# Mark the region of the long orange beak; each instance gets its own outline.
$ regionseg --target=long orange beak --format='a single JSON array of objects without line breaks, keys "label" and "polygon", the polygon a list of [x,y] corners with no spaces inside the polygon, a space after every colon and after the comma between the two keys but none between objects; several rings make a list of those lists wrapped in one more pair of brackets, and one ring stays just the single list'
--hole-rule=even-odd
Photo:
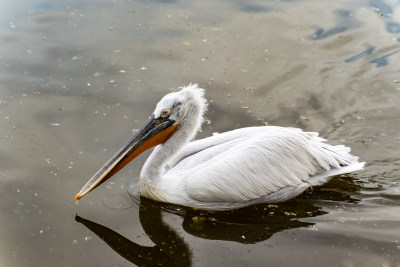
[{"label": "long orange beak", "polygon": [[153,115],[145,126],[133,137],[131,141],[122,148],[91,178],[75,197],[76,201],[77,201],[85,195],[115,174],[127,164],[139,155],[145,151],[168,140],[176,131],[179,127],[179,124],[174,124],[174,121],[167,118],[161,118],[155,119]]}]

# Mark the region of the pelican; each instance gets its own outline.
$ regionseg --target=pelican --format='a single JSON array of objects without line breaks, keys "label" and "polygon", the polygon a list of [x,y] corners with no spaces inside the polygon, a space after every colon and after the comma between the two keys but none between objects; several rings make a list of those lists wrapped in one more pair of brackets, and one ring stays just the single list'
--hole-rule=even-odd
[{"label": "pelican", "polygon": [[75,197],[77,201],[112,176],[141,153],[155,146],[155,148],[145,163],[141,171],[138,184],[140,195],[153,200],[206,210],[230,210],[260,203],[273,203],[282,202],[297,196],[313,186],[321,186],[334,176],[363,169],[365,162],[359,162],[357,157],[350,154],[350,148],[340,145],[333,146],[328,144],[314,132],[305,132],[300,129],[274,126],[265,126],[242,128],[219,134],[200,140],[192,141],[200,129],[208,103],[204,97],[204,90],[196,84],[191,84],[178,91],[165,95],[157,105],[151,117],[144,127],[102,167],[87,183]]}]

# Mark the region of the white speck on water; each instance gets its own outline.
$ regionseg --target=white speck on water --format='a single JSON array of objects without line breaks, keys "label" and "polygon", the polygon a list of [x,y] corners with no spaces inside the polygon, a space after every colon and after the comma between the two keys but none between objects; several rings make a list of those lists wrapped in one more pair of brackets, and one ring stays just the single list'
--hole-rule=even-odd
[{"label": "white speck on water", "polygon": [[39,230],[41,231],[38,233],[43,234],[43,230]]},{"label": "white speck on water", "polygon": [[309,230],[315,231],[319,231],[319,228],[317,226],[313,225],[307,228]]},{"label": "white speck on water", "polygon": [[50,126],[59,126],[61,124],[59,123],[49,123]]},{"label": "white speck on water", "polygon": [[110,80],[109,83],[111,84],[115,84],[115,80]]},{"label": "white speck on water", "polygon": [[141,70],[147,70],[147,68],[145,67],[141,67]]},{"label": "white speck on water", "polygon": [[90,84],[88,81],[87,86],[91,86],[91,82]]},{"label": "white speck on water", "polygon": [[126,73],[126,71],[122,69],[118,71],[120,72],[118,73]]},{"label": "white speck on water", "polygon": [[[9,21],[10,28],[16,28],[16,27],[13,20]],[[13,19],[14,19],[14,18],[13,17]]]}]

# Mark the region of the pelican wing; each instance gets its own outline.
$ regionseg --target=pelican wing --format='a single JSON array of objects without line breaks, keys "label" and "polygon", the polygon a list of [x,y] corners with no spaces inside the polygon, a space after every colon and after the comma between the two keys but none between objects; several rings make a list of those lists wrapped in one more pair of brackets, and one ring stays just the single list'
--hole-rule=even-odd
[{"label": "pelican wing", "polygon": [[[172,177],[175,175],[184,176],[184,187],[188,196],[197,201],[245,202],[259,198],[287,187],[294,187],[306,182],[311,178],[352,163],[357,159],[348,154],[349,149],[342,146],[330,146],[322,141],[326,140],[318,137],[318,133],[307,133],[295,128],[271,127],[251,127],[237,130],[202,140],[198,143],[194,142],[186,149],[186,153],[175,167],[168,172],[168,176]],[[197,146],[199,151],[194,152]],[[207,147],[207,143],[212,145]]]}]

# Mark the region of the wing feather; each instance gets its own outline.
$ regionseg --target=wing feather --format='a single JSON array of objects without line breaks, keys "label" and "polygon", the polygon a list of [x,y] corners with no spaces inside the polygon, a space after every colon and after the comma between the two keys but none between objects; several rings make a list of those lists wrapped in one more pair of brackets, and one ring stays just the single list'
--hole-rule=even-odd
[{"label": "wing feather", "polygon": [[[168,172],[168,176],[184,175],[184,187],[189,197],[198,201],[244,202],[262,197],[287,187],[295,187],[305,182],[315,175],[350,163],[354,159],[347,157],[349,150],[343,146],[334,147],[324,143],[324,139],[320,138],[317,133],[307,133],[295,128],[288,128],[267,126],[247,128],[233,131],[228,134],[208,138],[203,140],[203,146],[200,151],[194,153],[196,145],[192,145],[190,153],[181,157],[182,159]],[[207,147],[207,143],[216,144]]]}]

